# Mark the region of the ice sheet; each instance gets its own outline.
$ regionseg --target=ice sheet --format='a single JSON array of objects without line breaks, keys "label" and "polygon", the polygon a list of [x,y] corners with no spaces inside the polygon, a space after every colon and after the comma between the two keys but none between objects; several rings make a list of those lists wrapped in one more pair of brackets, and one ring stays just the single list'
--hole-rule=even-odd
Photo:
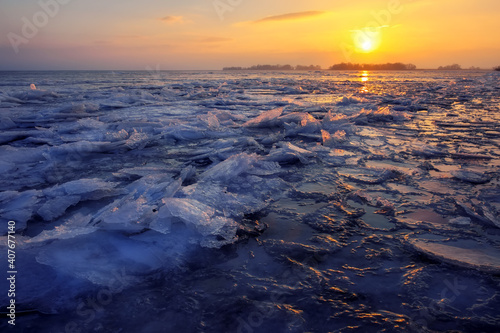
[{"label": "ice sheet", "polygon": [[[105,327],[112,331],[165,329],[167,321],[176,330],[219,332],[245,330],[242,320],[265,309],[264,325],[250,329],[276,331],[405,331],[415,328],[425,330],[488,331],[499,326],[497,284],[500,217],[498,112],[500,77],[487,72],[369,72],[369,82],[358,72],[160,72],[156,78],[145,72],[1,73],[0,112],[0,222],[16,221],[22,290],[16,299],[25,320],[42,333],[64,313],[81,322],[74,310],[83,301],[115,286],[117,271],[130,283],[112,297],[117,301],[101,310],[89,330]],[[468,288],[455,297],[441,296],[444,282],[456,278]],[[419,327],[421,311],[429,311],[435,323]],[[6,228],[0,237],[0,251],[7,254]],[[138,316],[130,316],[130,308],[144,310]],[[436,315],[434,301],[442,307]],[[377,305],[384,298],[384,310]],[[0,304],[9,302],[4,294]]]}]

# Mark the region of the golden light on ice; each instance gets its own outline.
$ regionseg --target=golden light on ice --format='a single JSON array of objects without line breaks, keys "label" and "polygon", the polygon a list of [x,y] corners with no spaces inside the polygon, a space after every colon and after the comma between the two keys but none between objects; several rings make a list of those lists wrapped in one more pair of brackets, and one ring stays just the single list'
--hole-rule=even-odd
[{"label": "golden light on ice", "polygon": [[365,82],[369,81],[369,75],[368,71],[363,71],[361,75],[361,82]]}]

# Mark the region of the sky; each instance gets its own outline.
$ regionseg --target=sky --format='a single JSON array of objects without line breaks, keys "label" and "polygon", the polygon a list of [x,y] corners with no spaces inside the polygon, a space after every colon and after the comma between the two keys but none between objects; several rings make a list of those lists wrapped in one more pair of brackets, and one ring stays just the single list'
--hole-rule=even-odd
[{"label": "sky", "polygon": [[458,63],[464,68],[474,66],[489,68],[500,65],[500,0],[307,0],[139,0],[0,0],[0,70],[158,70],[216,70],[226,66],[248,66],[262,64],[320,65],[324,68],[340,62],[371,63],[402,62],[415,64],[419,68],[431,68]]}]

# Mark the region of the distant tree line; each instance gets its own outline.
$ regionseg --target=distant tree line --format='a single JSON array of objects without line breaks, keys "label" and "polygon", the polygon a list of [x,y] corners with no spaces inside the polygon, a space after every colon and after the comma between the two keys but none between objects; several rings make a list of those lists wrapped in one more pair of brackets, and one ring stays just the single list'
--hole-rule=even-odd
[{"label": "distant tree line", "polygon": [[438,69],[439,70],[460,70],[462,69],[460,65],[458,64],[452,64],[454,65],[443,66],[439,66]]},{"label": "distant tree line", "polygon": [[267,65],[256,65],[249,67],[225,67],[222,69],[226,71],[229,70],[270,70],[277,71],[298,70],[322,70],[321,66],[313,65],[306,66],[302,65],[292,66],[288,64],[286,65],[271,65],[265,64]]},{"label": "distant tree line", "polygon": [[500,71],[500,66],[498,66],[493,69],[496,71]]},{"label": "distant tree line", "polygon": [[320,70],[322,69],[321,66],[317,65],[311,65],[307,66],[301,65],[297,65],[295,68],[295,70]]},{"label": "distant tree line", "polygon": [[328,69],[333,70],[415,70],[417,67],[413,64],[406,64],[398,62],[397,63],[375,64],[364,64],[342,63],[333,65]]}]

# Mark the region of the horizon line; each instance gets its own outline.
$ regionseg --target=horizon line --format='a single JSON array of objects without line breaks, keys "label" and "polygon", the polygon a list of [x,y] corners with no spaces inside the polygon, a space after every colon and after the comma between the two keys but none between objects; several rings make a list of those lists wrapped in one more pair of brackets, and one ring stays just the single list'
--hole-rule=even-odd
[{"label": "horizon line", "polygon": [[[397,70],[391,70],[383,69],[379,70],[375,69],[376,70],[339,69],[341,70],[334,69],[324,68],[312,70],[298,70],[294,69],[288,70],[278,70],[252,69],[246,68],[230,70],[226,70],[222,69],[163,69],[159,70],[139,69],[0,69],[0,72],[39,72],[72,71],[76,72],[95,71],[95,72],[102,71],[109,71],[136,72],[140,71],[156,73],[157,72],[182,71],[228,71],[399,71]],[[475,69],[465,68],[453,70],[440,70],[441,71],[469,71],[480,70],[489,71],[494,70],[495,66],[491,68],[473,68]],[[408,71],[431,70],[439,70],[438,68],[415,68],[417,69],[405,70],[399,70],[402,71]]]}]

